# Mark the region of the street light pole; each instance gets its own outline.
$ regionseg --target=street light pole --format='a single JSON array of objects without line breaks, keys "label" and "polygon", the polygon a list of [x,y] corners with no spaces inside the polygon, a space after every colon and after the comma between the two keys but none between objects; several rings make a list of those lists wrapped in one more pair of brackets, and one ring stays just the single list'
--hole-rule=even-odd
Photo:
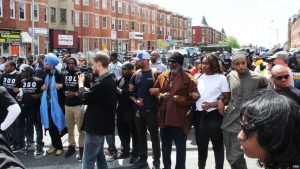
[{"label": "street light pole", "polygon": [[33,58],[34,56],[34,38],[35,34],[34,27],[34,0],[32,0],[31,16],[32,22],[32,36],[31,51]]}]

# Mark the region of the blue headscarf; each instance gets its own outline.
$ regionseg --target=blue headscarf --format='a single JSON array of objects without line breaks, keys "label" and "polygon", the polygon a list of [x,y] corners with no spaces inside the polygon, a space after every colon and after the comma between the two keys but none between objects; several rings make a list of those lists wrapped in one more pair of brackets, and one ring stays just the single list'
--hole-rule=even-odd
[{"label": "blue headscarf", "polygon": [[[48,73],[45,79],[45,83],[50,89],[50,95],[51,100],[50,104],[51,116],[54,123],[60,132],[67,127],[66,126],[66,122],[64,114],[58,102],[58,95],[57,90],[55,84],[55,72],[54,72],[52,77],[48,76],[50,75]],[[47,92],[48,88],[47,90],[44,90],[41,99],[41,104],[40,108],[41,122],[43,125],[45,129],[49,129],[49,122],[48,109]],[[49,85],[50,82],[50,86]]]}]

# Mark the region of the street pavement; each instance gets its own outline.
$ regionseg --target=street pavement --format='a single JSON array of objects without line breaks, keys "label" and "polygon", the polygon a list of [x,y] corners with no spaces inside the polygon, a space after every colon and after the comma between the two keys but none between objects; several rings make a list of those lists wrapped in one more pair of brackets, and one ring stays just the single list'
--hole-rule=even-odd
[{"label": "street pavement", "polygon": [[[16,154],[28,169],[81,169],[83,164],[75,159],[75,154],[68,158],[65,158],[63,154],[59,156],[49,155],[44,155],[37,157],[34,156],[34,152],[29,152],[28,154],[20,153],[16,153]],[[188,137],[187,142],[186,165],[186,169],[196,169],[198,168],[197,164],[198,160],[197,146],[195,140],[194,134],[194,130],[192,129]],[[128,163],[129,159],[125,159],[123,160],[115,160],[111,162],[108,162],[109,169],[130,169],[132,165]],[[211,143],[210,143],[206,167],[208,169],[215,169],[214,162],[214,156]],[[144,169],[152,169],[152,151],[150,137],[148,134],[148,152],[149,156],[148,159],[149,167]],[[247,164],[249,169],[257,169],[259,168],[256,163],[255,159],[246,158]],[[46,136],[44,138],[45,145],[44,150],[50,149],[51,142],[50,137],[48,131]],[[172,168],[175,168],[176,154],[176,149],[173,144],[171,160],[172,158]],[[67,134],[62,139],[64,147],[64,154],[67,150],[68,145],[67,138]],[[120,145],[120,141],[118,136],[116,134],[116,145],[119,149]],[[224,165],[224,169],[231,169],[228,163],[225,159]],[[107,144],[105,144],[105,154],[107,149]],[[163,166],[161,163],[161,169]],[[75,136],[78,138],[78,135]]]}]

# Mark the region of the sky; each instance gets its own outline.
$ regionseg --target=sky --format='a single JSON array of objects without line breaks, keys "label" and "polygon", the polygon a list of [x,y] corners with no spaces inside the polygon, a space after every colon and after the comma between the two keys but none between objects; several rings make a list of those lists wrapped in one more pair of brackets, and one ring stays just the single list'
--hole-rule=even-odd
[{"label": "sky", "polygon": [[269,48],[277,43],[278,38],[278,43],[282,44],[287,41],[288,19],[299,12],[300,8],[300,0],[142,0],[155,4],[179,14],[192,18],[193,22],[192,25],[195,26],[200,25],[203,16],[205,16],[208,25],[218,30],[224,29],[227,36],[235,36],[241,45],[246,45],[250,44]]}]

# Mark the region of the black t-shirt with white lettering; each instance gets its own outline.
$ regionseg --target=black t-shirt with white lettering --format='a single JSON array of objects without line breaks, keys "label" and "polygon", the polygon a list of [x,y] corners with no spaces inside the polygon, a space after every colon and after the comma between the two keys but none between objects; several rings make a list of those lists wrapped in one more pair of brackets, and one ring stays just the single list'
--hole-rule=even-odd
[{"label": "black t-shirt with white lettering", "polygon": [[[78,92],[78,75],[75,70],[73,71],[66,71],[64,75],[63,84],[64,93],[69,91],[74,92]],[[81,102],[78,96],[76,96],[71,98],[65,97],[65,105],[70,106],[76,106],[81,105]]]},{"label": "black t-shirt with white lettering", "polygon": [[1,78],[0,79],[0,85],[5,87],[8,91],[10,95],[11,95],[15,98],[17,95],[17,93],[15,93],[12,91],[13,87],[17,87],[20,88],[21,86],[21,78],[20,73],[17,72],[12,74],[6,73],[2,74]]},{"label": "black t-shirt with white lettering", "polygon": [[24,104],[30,104],[37,105],[37,107],[40,103],[40,99],[33,99],[32,95],[36,95],[42,93],[41,88],[44,83],[42,79],[36,77],[32,77],[34,78],[28,80],[24,79],[22,80],[21,85],[23,93],[22,102]]},{"label": "black t-shirt with white lettering", "polygon": [[8,112],[7,109],[8,107],[12,105],[17,104],[16,100],[11,96],[6,88],[2,86],[0,86],[0,125],[3,122],[6,117]]}]

